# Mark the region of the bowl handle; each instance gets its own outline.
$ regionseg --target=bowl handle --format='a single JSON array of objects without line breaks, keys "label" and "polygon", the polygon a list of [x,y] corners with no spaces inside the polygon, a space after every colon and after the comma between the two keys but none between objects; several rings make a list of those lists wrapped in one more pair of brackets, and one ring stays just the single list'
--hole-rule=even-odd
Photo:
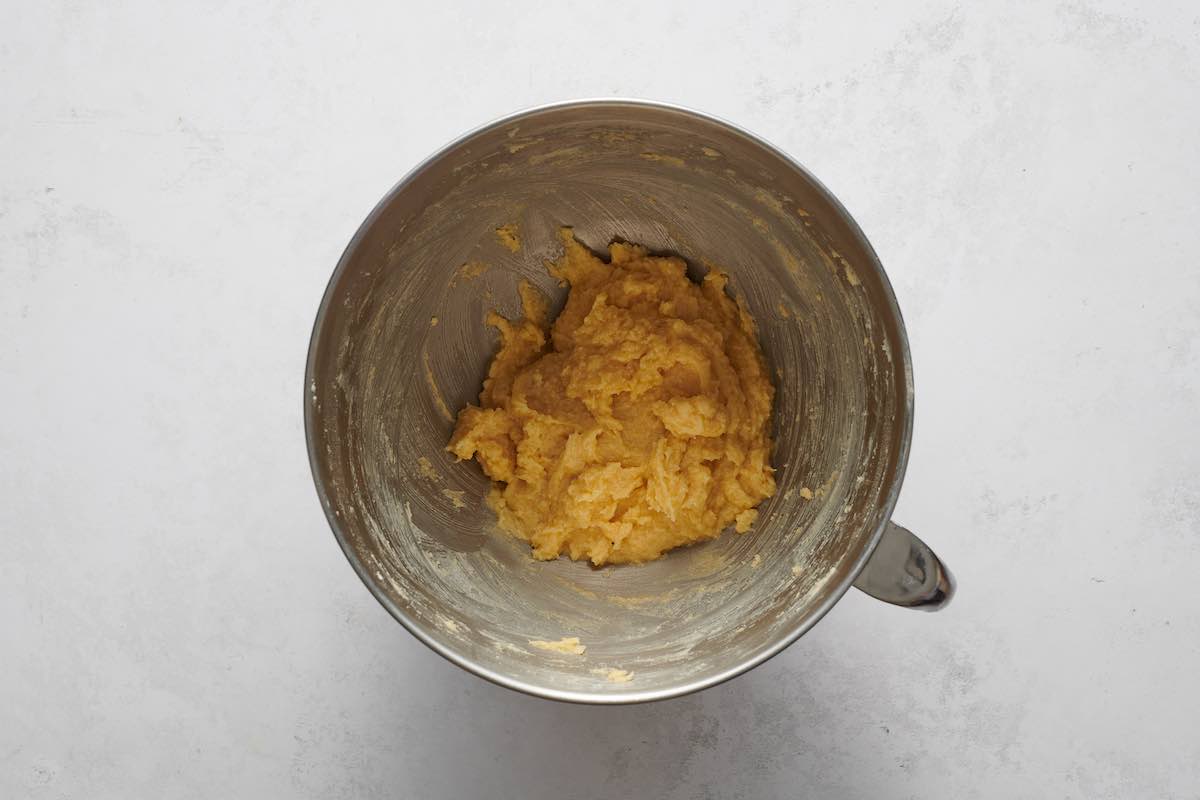
[{"label": "bowl handle", "polygon": [[956,583],[950,572],[927,545],[909,530],[889,521],[878,545],[853,585],[872,597],[896,605],[934,611],[946,607],[955,593]]}]

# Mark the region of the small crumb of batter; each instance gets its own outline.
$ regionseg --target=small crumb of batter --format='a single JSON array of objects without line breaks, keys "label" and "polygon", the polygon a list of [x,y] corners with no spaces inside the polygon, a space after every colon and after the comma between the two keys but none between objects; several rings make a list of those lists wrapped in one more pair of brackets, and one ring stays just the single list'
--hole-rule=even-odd
[{"label": "small crumb of batter", "polygon": [[436,327],[439,323],[439,318],[436,316],[432,316],[430,319],[430,327]]},{"label": "small crumb of batter", "polygon": [[487,271],[488,267],[487,263],[476,261],[469,261],[460,266],[456,271],[451,281],[452,288],[461,283],[471,281],[480,276]]},{"label": "small crumb of batter", "polygon": [[454,422],[455,418],[447,404],[435,379],[432,368],[429,355],[427,351],[422,353],[422,359],[426,383],[432,400],[436,409],[443,418],[450,422]]},{"label": "small crumb of batter", "polygon": [[792,575],[797,577],[803,574],[804,570],[800,565],[793,565],[791,569]]},{"label": "small crumb of batter", "polygon": [[422,456],[417,459],[419,472],[425,478],[432,481],[438,481],[441,477],[427,457]]},{"label": "small crumb of batter", "polygon": [[591,673],[603,677],[608,681],[614,683],[624,683],[632,681],[633,673],[620,668],[604,668],[600,669],[593,669]]},{"label": "small crumb of batter", "polygon": [[722,156],[721,152],[715,149],[710,147],[705,146],[701,148],[702,153],[707,157],[712,158],[717,158]]},{"label": "small crumb of batter", "polygon": [[599,564],[649,561],[676,547],[713,539],[729,526],[744,534],[757,519],[756,505],[775,493],[769,430],[774,391],[749,313],[726,294],[727,276],[713,268],[699,285],[688,278],[682,258],[651,256],[643,246],[612,243],[608,263],[593,254],[563,229],[564,255],[550,267],[551,274],[571,285],[565,308],[551,326],[547,320],[547,301],[528,283],[520,287],[526,317],[515,322],[490,313],[488,323],[500,330],[501,346],[490,366],[478,404],[463,408],[447,449],[461,460],[476,458],[494,483],[488,499],[503,529],[529,542],[537,559],[553,559],[563,554]]},{"label": "small crumb of batter", "polygon": [[450,500],[455,509],[465,509],[467,505],[464,499],[465,495],[465,491],[459,490],[443,489],[441,494]]},{"label": "small crumb of batter", "polygon": [[751,568],[758,568],[761,564],[762,560],[760,554],[755,553],[751,561]]},{"label": "small crumb of batter", "polygon": [[571,655],[583,655],[586,650],[586,646],[581,643],[579,637],[565,637],[556,641],[532,640],[528,643],[533,647],[547,651]]},{"label": "small crumb of batter", "polygon": [[521,249],[521,241],[517,224],[511,223],[496,228],[495,232],[501,244],[511,252],[516,253]]},{"label": "small crumb of batter", "polygon": [[679,157],[650,152],[644,152],[640,154],[641,158],[654,162],[665,163],[678,167],[685,167],[685,161]]},{"label": "small crumb of batter", "polygon": [[531,138],[533,139],[528,139],[508,145],[507,149],[510,154],[514,154],[519,152],[522,150],[535,144],[541,143],[545,139],[539,138]]},{"label": "small crumb of batter", "polygon": [[799,491],[800,497],[806,500],[811,500],[814,498],[814,494],[812,490],[807,487],[802,487]]}]

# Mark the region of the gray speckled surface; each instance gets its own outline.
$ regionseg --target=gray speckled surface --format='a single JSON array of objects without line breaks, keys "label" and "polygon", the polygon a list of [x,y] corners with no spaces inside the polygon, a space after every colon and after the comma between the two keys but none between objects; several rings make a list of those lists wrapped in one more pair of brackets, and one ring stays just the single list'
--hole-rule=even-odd
[{"label": "gray speckled surface", "polygon": [[[1191,4],[1043,4],[1011,11],[937,2],[890,7],[853,3],[737,14],[724,6],[568,8],[548,14],[490,4],[393,9],[270,4],[243,9],[141,3],[94,8],[55,2],[8,11],[0,36],[0,532],[0,797],[368,796],[629,797],[887,796],[892,797],[1197,797],[1200,743],[1194,733],[1200,669],[1200,268],[1200,136],[1200,16]],[[301,372],[312,315],[339,251],[374,202],[410,166],[463,129],[521,106],[578,95],[636,94],[695,106],[739,122],[796,155],[848,205],[881,255],[906,315],[916,371],[916,434],[898,518],[929,540],[960,577],[961,595],[944,615],[905,613],[852,592],[801,642],[748,675],[694,697],[628,709],[566,706],[520,696],[459,672],[411,638],[370,598],[338,551],[311,488],[301,427]]]}]

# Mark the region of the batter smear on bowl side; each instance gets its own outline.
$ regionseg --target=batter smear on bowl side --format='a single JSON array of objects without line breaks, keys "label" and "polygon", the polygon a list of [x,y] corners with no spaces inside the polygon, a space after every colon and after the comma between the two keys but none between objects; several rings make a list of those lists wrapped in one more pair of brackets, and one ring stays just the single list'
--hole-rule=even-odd
[{"label": "batter smear on bowl side", "polygon": [[458,459],[476,458],[493,483],[489,498],[501,528],[529,542],[536,559],[553,559],[562,554],[599,564],[652,561],[675,547],[715,538],[731,524],[740,534],[749,530],[757,515],[756,506],[776,491],[771,459],[770,420],[774,392],[750,315],[726,294],[727,276],[714,269],[698,284],[688,279],[682,258],[652,256],[641,246],[613,242],[607,264],[563,230],[564,255],[549,267],[552,275],[571,285],[565,308],[550,326],[545,301],[532,286],[521,286],[525,318],[513,322],[493,312],[486,321],[500,331],[501,346],[490,366],[478,403],[461,410],[448,448]]}]

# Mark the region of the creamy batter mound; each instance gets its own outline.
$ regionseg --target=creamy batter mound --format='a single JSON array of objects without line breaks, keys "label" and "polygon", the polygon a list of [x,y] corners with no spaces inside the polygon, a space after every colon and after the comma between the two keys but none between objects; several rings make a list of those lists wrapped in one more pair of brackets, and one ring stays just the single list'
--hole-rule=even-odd
[{"label": "creamy batter mound", "polygon": [[749,530],[757,515],[756,506],[776,491],[771,459],[770,419],[774,393],[749,313],[724,293],[728,277],[713,268],[699,285],[688,278],[682,258],[651,256],[642,246],[612,243],[609,264],[594,255],[563,229],[564,255],[549,267],[551,274],[570,285],[566,305],[551,327],[545,301],[532,286],[521,285],[525,318],[513,322],[493,312],[486,321],[500,331],[501,342],[476,405],[461,410],[448,450],[461,460],[476,458],[494,483],[488,499],[503,529],[529,542],[536,559],[553,559],[563,554],[597,564],[652,561],[673,548],[714,538],[732,524],[740,534]]}]

